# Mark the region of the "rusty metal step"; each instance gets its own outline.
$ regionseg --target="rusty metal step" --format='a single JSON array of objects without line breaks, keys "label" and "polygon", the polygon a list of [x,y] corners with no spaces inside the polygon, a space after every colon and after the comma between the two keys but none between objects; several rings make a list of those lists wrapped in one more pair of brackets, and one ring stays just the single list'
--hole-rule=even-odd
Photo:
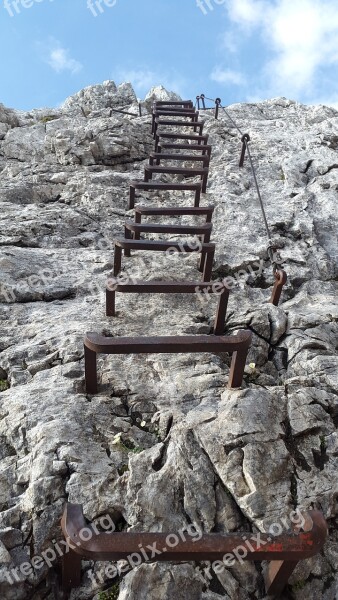
[{"label": "rusty metal step", "polygon": [[214,335],[221,335],[224,333],[225,323],[229,294],[229,289],[223,284],[219,283],[215,287],[215,282],[156,282],[158,281],[146,282],[142,281],[131,284],[119,284],[116,280],[111,280],[107,286],[106,293],[106,315],[114,317],[116,315],[115,304],[116,292],[125,293],[144,293],[148,294],[152,293],[169,294],[210,294],[217,295],[219,298],[213,331]]},{"label": "rusty metal step", "polygon": [[165,216],[186,215],[190,215],[194,216],[205,215],[206,217],[206,222],[211,222],[213,213],[215,208],[213,205],[206,207],[166,207],[162,208],[156,207],[152,207],[140,205],[135,205],[135,223],[141,223],[142,219],[142,215],[147,216]]},{"label": "rusty metal step", "polygon": [[211,155],[211,151],[212,147],[211,145],[191,144],[165,144],[161,143],[158,147],[158,151],[159,153],[163,151],[164,150],[174,150],[180,151],[178,150],[198,151],[203,153],[204,154],[208,154],[209,158]]},{"label": "rusty metal step", "polygon": [[121,271],[122,265],[122,250],[141,250],[165,252],[172,249],[180,253],[189,253],[193,252],[201,254],[200,268],[203,267],[203,281],[210,281],[212,273],[212,268],[215,251],[215,244],[209,243],[199,243],[195,249],[194,245],[187,242],[182,242],[162,240],[136,240],[125,238],[115,239],[114,266],[113,276],[117,277]]},{"label": "rusty metal step", "polygon": [[156,101],[154,102],[154,106],[160,106],[158,107],[169,106],[181,106],[189,108],[193,108],[193,102],[190,100],[184,101],[186,100],[182,101]]},{"label": "rusty metal step", "polygon": [[206,145],[209,138],[209,134],[199,135],[192,134],[188,134],[181,132],[170,132],[158,130],[156,136],[156,137],[166,139],[177,139],[190,140],[200,142],[202,142],[198,145],[202,145],[202,143]]},{"label": "rusty metal step", "polygon": [[154,108],[152,116],[152,131],[153,135],[157,130],[159,121],[158,120],[161,116],[166,117],[177,117],[181,118],[185,117],[190,119],[195,122],[198,122],[199,112],[193,109],[177,110],[167,110],[156,108]]},{"label": "rusty metal step", "polygon": [[[207,223],[203,225],[192,225],[160,224],[153,223],[151,224],[141,224],[130,222],[125,222],[125,239],[131,239],[140,240],[140,233],[158,233],[162,234],[169,233],[179,235],[195,235],[200,237],[202,243],[209,243],[212,229],[212,223]],[[205,253],[202,251],[199,270],[203,272],[205,257]],[[125,249],[124,254],[126,257],[130,257],[130,249]]]},{"label": "rusty metal step", "polygon": [[168,132],[157,129],[155,136],[155,150],[157,153],[159,144],[161,139],[165,139],[176,140],[174,139],[183,140],[189,140],[193,142],[197,142],[197,145],[207,145],[208,140],[209,138],[208,134],[204,135],[187,134],[179,132]]},{"label": "rusty metal step", "polygon": [[184,128],[193,128],[195,132],[199,131],[199,135],[202,135],[203,129],[205,122],[203,121],[196,121],[192,122],[182,121],[167,120],[167,119],[162,120],[156,116],[155,121],[155,127],[156,131],[155,136],[157,132],[157,128],[160,126],[174,126],[179,128],[183,127]]},{"label": "rusty metal step", "polygon": [[97,371],[97,354],[125,354],[192,353],[231,353],[233,356],[230,370],[228,388],[241,388],[246,360],[252,337],[252,332],[243,330],[232,336],[199,335],[195,336],[139,337],[135,338],[115,337],[105,337],[95,332],[88,332],[84,340],[85,362],[86,392],[90,394],[96,394],[98,390]]},{"label": "rusty metal step", "polygon": [[176,191],[195,191],[195,198],[194,203],[195,207],[199,206],[200,199],[202,188],[202,183],[184,183],[158,182],[153,181],[149,182],[139,181],[131,181],[130,186],[129,209],[133,209],[135,205],[136,190],[152,191],[156,190],[163,191],[167,191],[171,190]]},{"label": "rusty metal step", "polygon": [[178,175],[182,175],[186,177],[201,177],[202,183],[202,192],[205,193],[206,192],[209,170],[207,167],[196,169],[198,168],[175,167],[153,166],[145,166],[145,183],[152,179],[152,174],[163,174]]},{"label": "rusty metal step", "polygon": [[161,116],[181,116],[179,115],[195,118],[199,115],[199,111],[197,111],[193,108],[172,109],[172,108],[167,107],[161,108],[155,107],[153,110],[153,115],[160,117]]},{"label": "rusty metal step", "polygon": [[[212,224],[210,223],[202,225],[193,225],[161,224],[154,223],[148,224],[140,224],[132,222],[125,222],[125,232],[127,233],[127,230],[135,233],[135,237],[141,233],[170,233],[175,234],[210,235],[212,230]],[[139,239],[137,236],[133,239]],[[124,236],[127,238],[128,236]]]},{"label": "rusty metal step", "polygon": [[[69,548],[63,555],[63,588],[66,593],[81,584],[81,559],[95,561],[109,561],[128,560],[132,555],[140,557],[140,563],[166,561],[184,562],[217,561],[217,566],[227,568],[236,562],[235,550],[242,550],[236,554],[244,561],[269,561],[264,577],[267,596],[278,596],[282,592],[299,561],[312,557],[320,553],[327,539],[328,527],[321,512],[313,510],[303,513],[304,525],[295,530],[271,536],[267,533],[254,534],[250,531],[235,533],[204,533],[196,528],[162,533],[126,532],[99,533],[84,519],[82,505],[68,503],[65,508],[61,523],[63,534]],[[140,549],[147,550],[146,559]]]},{"label": "rusty metal step", "polygon": [[154,161],[157,166],[159,166],[162,160],[178,161],[197,162],[202,162],[204,167],[205,168],[209,167],[210,159],[208,155],[199,155],[201,156],[191,155],[162,153],[151,152],[149,156],[149,163],[152,167],[154,165]]}]

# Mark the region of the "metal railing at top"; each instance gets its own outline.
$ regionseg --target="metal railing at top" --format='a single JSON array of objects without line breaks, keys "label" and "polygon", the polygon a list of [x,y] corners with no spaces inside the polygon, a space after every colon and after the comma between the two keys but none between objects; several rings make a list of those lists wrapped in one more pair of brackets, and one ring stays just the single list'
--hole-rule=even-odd
[{"label": "metal railing at top", "polygon": [[138,104],[138,113],[137,113],[126,111],[119,109],[115,109],[111,107],[110,108],[111,111],[114,112],[128,115],[138,117],[142,117],[142,106],[140,102]]},{"label": "metal railing at top", "polygon": [[[236,129],[241,137],[242,146],[239,163],[239,167],[243,168],[246,154],[248,156],[259,202],[268,239],[268,244],[267,251],[276,279],[286,281],[286,273],[278,268],[274,253],[277,249],[273,243],[264,205],[252,156],[250,149],[250,144],[251,140],[249,134],[243,132],[234,119],[221,103],[221,99],[219,98],[214,99],[206,97],[204,93],[196,96],[196,105],[198,109],[207,110],[215,110],[215,119],[219,119],[219,112],[221,108],[232,124]],[[209,108],[206,107],[205,102],[207,100],[213,102],[216,106]]]}]

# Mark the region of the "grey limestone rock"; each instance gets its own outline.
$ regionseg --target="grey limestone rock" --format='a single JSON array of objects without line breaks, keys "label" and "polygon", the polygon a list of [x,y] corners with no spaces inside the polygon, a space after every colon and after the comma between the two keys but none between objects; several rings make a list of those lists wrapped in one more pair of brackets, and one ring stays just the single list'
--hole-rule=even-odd
[{"label": "grey limestone rock", "polygon": [[[250,133],[252,153],[273,238],[278,244],[281,263],[289,275],[279,308],[268,304],[274,279],[268,261],[266,236],[248,161],[239,170],[240,138],[223,111],[216,122],[210,112],[201,113],[213,148],[208,189],[201,204],[216,204],[212,239],[217,243],[213,277],[232,278],[226,333],[249,327],[254,334],[242,390],[227,391],[230,357],[203,354],[99,357],[100,393],[92,398],[84,392],[83,335],[89,330],[117,336],[211,333],[217,300],[202,297],[127,295],[117,297],[117,318],[106,318],[104,290],[113,268],[114,238],[123,235],[123,222],[134,215],[127,207],[129,181],[142,177],[149,152],[153,149],[149,117],[153,99],[177,99],[162,87],[152,89],[142,103],[143,117],[115,113],[115,109],[138,114],[137,98],[130,84],[117,85],[111,81],[81,90],[56,109],[42,109],[25,113],[0,106],[0,381],[0,597],[8,600],[60,598],[55,561],[12,581],[14,568],[51,548],[61,539],[59,520],[66,500],[82,504],[89,521],[108,514],[119,528],[134,531],[176,531],[193,523],[204,531],[259,531],[289,518],[294,509],[320,508],[329,522],[330,538],[322,555],[298,565],[284,600],[335,600],[338,592],[338,475],[338,158],[338,112],[325,106],[305,106],[283,98],[226,107],[243,131]],[[118,600],[248,600],[264,598],[261,569],[256,564],[233,565],[217,575],[205,564],[142,564],[118,580],[108,577],[105,563],[83,562],[82,586],[72,592],[72,600],[91,600],[111,586]],[[123,261],[124,273],[137,279],[198,280],[196,256],[170,256],[136,253]],[[187,205],[193,201],[189,193],[141,193],[140,203]]]}]

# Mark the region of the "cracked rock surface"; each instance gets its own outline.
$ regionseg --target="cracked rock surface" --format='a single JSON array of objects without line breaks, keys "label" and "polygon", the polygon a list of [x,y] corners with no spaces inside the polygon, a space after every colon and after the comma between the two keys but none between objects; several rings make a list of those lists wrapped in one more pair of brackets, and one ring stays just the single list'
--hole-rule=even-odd
[{"label": "cracked rock surface", "polygon": [[[227,108],[249,138],[270,228],[288,279],[279,308],[268,304],[274,277],[267,256],[267,239],[248,160],[239,170],[240,138],[224,112],[216,122],[210,112],[201,113],[213,148],[208,189],[200,204],[215,204],[213,241],[217,243],[213,278],[233,277],[225,332],[248,328],[254,333],[242,390],[227,390],[230,357],[204,354],[99,357],[100,393],[90,397],[84,390],[83,335],[90,330],[113,336],[211,334],[217,300],[179,295],[117,295],[117,318],[105,317],[105,286],[113,268],[113,239],[123,235],[123,222],[134,215],[127,207],[129,181],[143,177],[143,169],[153,145],[150,126],[151,99],[173,97],[162,88],[152,90],[142,105],[143,117],[121,114],[117,110],[138,114],[138,102],[130,85],[108,82],[82,90],[57,109],[42,109],[25,113],[0,106],[0,390],[0,597],[9,600],[62,599],[55,560],[50,569],[46,563],[15,580],[12,570],[61,541],[59,522],[66,501],[83,504],[85,516],[90,520],[109,514],[119,530],[174,532],[193,523],[206,532],[264,531],[271,525],[288,520],[292,510],[319,508],[329,522],[330,538],[321,554],[298,565],[282,598],[286,600],[337,600],[338,596],[338,159],[338,112],[325,106],[306,106],[281,98],[254,104],[237,104]],[[235,564],[217,575],[204,564],[145,563],[116,579],[108,576],[105,563],[83,562],[82,586],[72,591],[71,600],[97,600],[108,589],[117,600],[249,600],[265,598],[261,563]],[[195,254],[168,257],[159,253],[135,252],[123,261],[123,272],[137,279],[200,281]],[[156,205],[193,205],[190,193],[165,192],[161,195],[142,192],[139,202]]]}]

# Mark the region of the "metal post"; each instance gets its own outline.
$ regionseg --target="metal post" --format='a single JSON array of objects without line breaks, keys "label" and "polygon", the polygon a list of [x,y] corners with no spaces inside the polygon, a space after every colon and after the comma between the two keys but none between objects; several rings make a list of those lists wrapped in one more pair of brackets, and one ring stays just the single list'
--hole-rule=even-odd
[{"label": "metal post", "polygon": [[247,145],[247,144],[250,140],[250,138],[249,134],[244,134],[241,139],[242,143],[242,148],[240,160],[239,165],[239,167],[243,167],[244,163],[245,156]]},{"label": "metal post", "polygon": [[130,194],[129,205],[129,209],[133,209],[135,205],[135,195],[136,191],[134,186],[130,186]]},{"label": "metal post", "polygon": [[221,99],[220,98],[216,98],[215,103],[215,118],[217,121],[219,114],[219,108],[221,103]]},{"label": "metal post", "polygon": [[229,295],[229,290],[225,285],[223,291],[221,291],[218,304],[215,321],[214,328],[214,335],[224,335],[225,321],[227,312],[227,308]]},{"label": "metal post", "polygon": [[237,334],[244,343],[242,348],[233,353],[229,377],[228,388],[237,388],[241,387],[243,379],[244,372],[248,351],[251,344],[252,337],[252,333],[249,331],[243,331]]},{"label": "metal post", "polygon": [[211,251],[207,252],[205,261],[204,265],[203,280],[205,282],[207,282],[211,280],[212,270],[215,252],[215,248],[212,248]]},{"label": "metal post", "polygon": [[89,394],[97,394],[98,390],[97,371],[97,356],[96,352],[90,349],[84,344],[85,369],[85,374],[86,392]]},{"label": "metal post", "polygon": [[81,586],[81,556],[72,551],[72,549],[68,549],[70,550],[62,556],[62,580],[63,590],[67,595],[74,588]]},{"label": "metal post", "polygon": [[[106,292],[106,316],[109,316],[114,317],[116,313],[115,310],[115,298],[116,296],[115,289],[108,289],[107,287]],[[114,284],[114,288],[115,286],[117,284]]]},{"label": "metal post", "polygon": [[283,270],[277,270],[274,274],[275,278],[275,282],[270,301],[270,303],[278,307],[283,287],[287,281],[287,275],[285,271]]},{"label": "metal post", "polygon": [[115,243],[114,254],[114,278],[118,276],[121,270],[122,264],[122,248]]}]

